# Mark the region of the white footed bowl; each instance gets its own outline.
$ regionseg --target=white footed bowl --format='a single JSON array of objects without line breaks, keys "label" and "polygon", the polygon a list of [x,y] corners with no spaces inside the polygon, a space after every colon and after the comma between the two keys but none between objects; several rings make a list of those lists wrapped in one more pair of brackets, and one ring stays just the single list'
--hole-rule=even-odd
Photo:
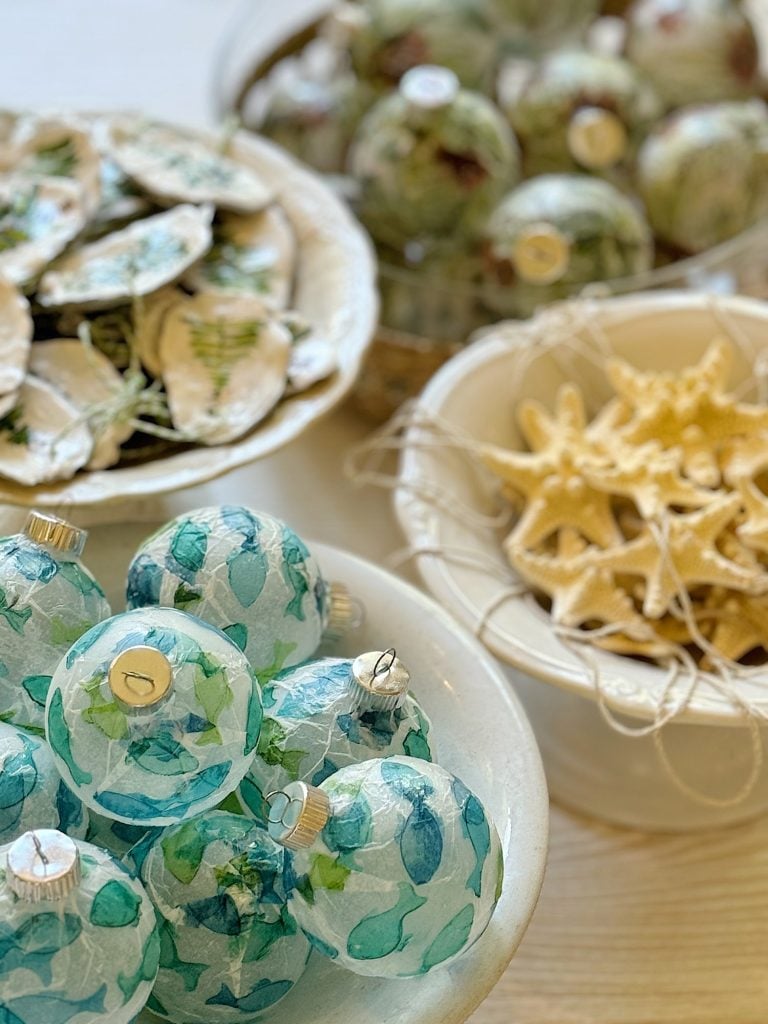
[{"label": "white footed bowl", "polygon": [[[663,764],[653,739],[628,738],[609,726],[598,709],[593,675],[556,636],[547,613],[525,598],[510,598],[498,606],[482,627],[483,643],[508,666],[508,673],[529,714],[541,748],[553,797],[579,810],[624,825],[653,830],[687,830],[740,822],[768,810],[768,729],[760,730],[764,763],[748,796],[732,801],[750,775],[755,759],[745,719],[726,697],[707,684],[700,685],[684,712],[661,733],[665,750],[681,786]],[[579,339],[598,352],[598,344],[642,369],[679,369],[697,362],[714,336],[729,333],[738,339],[732,379],[734,385],[748,377],[757,358],[768,358],[768,306],[752,299],[714,297],[692,293],[662,292],[554,308],[529,325],[511,322],[495,326],[440,370],[419,398],[421,408],[472,438],[509,447],[524,448],[514,415],[521,398],[536,398],[552,409],[558,387],[569,378],[580,383],[592,414],[612,393],[599,362],[577,354],[562,341],[532,360],[523,342],[533,333],[551,339],[566,315]],[[424,486],[437,489],[452,503],[486,514],[497,510],[496,490],[486,473],[472,468],[465,456],[447,451],[406,447],[401,463],[395,509],[414,550],[461,549],[504,573],[509,571],[498,532],[465,524],[422,496]],[[433,554],[418,555],[419,570],[430,591],[469,628],[477,632],[484,613],[509,586],[493,573]],[[589,649],[599,668],[606,703],[628,725],[641,728],[651,720],[667,677],[664,670],[630,658]],[[743,697],[757,704],[766,700],[767,671],[739,686]]]},{"label": "white footed bowl", "polygon": [[[495,822],[502,840],[505,868],[503,893],[487,930],[462,960],[419,979],[388,981],[352,975],[316,954],[300,984],[267,1015],[271,1024],[462,1024],[493,987],[516,952],[537,902],[545,867],[548,833],[548,801],[543,769],[534,736],[522,709],[492,657],[446,613],[416,589],[367,562],[324,545],[312,543],[326,578],[342,580],[366,607],[366,623],[331,653],[352,656],[366,649],[385,649],[393,644],[411,671],[413,685],[433,723],[440,763],[460,776],[481,798]],[[124,607],[124,572],[138,543],[158,525],[119,524],[92,529],[88,542],[87,563],[104,585],[115,610]],[[144,1024],[158,1021],[149,1013],[138,1018]]]},{"label": "white footed bowl", "polygon": [[295,396],[282,400],[264,421],[239,440],[214,447],[199,446],[139,464],[92,472],[81,471],[72,480],[26,488],[0,477],[0,502],[31,507],[66,508],[133,501],[198,485],[271,454],[287,444],[340,403],[355,384],[378,318],[375,259],[367,236],[346,207],[323,181],[270,141],[244,133],[235,134],[232,144],[232,155],[254,169],[273,190],[295,229],[298,242],[298,267],[292,305],[315,326],[319,335],[332,343],[338,354],[338,369],[330,378]]}]

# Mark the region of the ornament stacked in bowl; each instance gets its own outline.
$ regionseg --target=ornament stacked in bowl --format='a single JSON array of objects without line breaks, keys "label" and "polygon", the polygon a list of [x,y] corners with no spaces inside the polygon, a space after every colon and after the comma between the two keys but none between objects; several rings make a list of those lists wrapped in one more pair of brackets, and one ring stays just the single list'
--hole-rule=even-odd
[{"label": "ornament stacked in bowl", "polygon": [[354,626],[362,611],[341,583],[328,583],[308,545],[284,522],[242,506],[216,506],[178,516],[146,540],[134,555],[127,574],[127,610],[113,616],[96,581],[78,560],[86,536],[63,520],[33,513],[23,534],[3,541],[9,553],[1,567],[7,721],[0,725],[0,891],[8,955],[0,956],[0,1010],[15,1024],[129,1024],[144,1006],[174,1024],[250,1024],[300,983],[312,950],[360,975],[418,977],[459,957],[484,932],[501,892],[503,869],[498,835],[479,800],[459,780],[435,764],[429,717],[409,690],[410,674],[394,649],[364,652],[352,659],[318,654]]},{"label": "ornament stacked in bowl", "polygon": [[[311,161],[316,137],[336,127],[333,166],[324,148],[324,169],[345,177],[345,190],[379,249],[384,335],[425,339],[462,344],[476,326],[504,317],[527,317],[540,307],[599,283],[614,292],[668,283],[689,284],[695,267],[678,261],[708,252],[740,234],[768,213],[768,120],[756,33],[748,13],[737,0],[635,0],[619,19],[601,20],[595,3],[464,0],[449,1],[362,0],[339,5],[317,28],[315,39],[282,62],[240,99],[243,119]],[[723,249],[715,262],[726,269],[734,253]],[[343,83],[344,103],[330,101]],[[400,379],[403,395],[416,390]],[[408,357],[400,348],[400,370]]]}]

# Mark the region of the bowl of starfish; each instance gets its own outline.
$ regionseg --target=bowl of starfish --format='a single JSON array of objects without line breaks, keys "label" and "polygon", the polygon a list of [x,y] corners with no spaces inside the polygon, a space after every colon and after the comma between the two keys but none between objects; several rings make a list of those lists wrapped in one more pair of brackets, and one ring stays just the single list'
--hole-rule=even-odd
[{"label": "bowl of starfish", "polygon": [[194,485],[260,458],[285,445],[341,401],[354,384],[378,317],[370,242],[344,206],[319,179],[270,142],[238,132],[201,133],[131,115],[3,113],[0,119],[0,501],[29,506],[79,506],[146,497]]},{"label": "bowl of starfish", "polygon": [[551,793],[564,804],[623,825],[668,831],[701,828],[744,820],[768,809],[768,771],[765,767],[768,644],[768,307],[758,301],[683,293],[653,293],[643,296],[562,304],[527,323],[500,323],[448,363],[429,384],[409,418],[396,495],[397,512],[426,584],[503,662],[531,717],[546,765]]}]

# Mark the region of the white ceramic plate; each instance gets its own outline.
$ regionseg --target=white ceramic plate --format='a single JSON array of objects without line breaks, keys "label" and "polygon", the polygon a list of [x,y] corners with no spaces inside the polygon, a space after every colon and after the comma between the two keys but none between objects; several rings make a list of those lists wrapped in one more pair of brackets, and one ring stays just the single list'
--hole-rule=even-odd
[{"label": "white ceramic plate", "polygon": [[331,342],[338,353],[339,370],[330,378],[302,394],[281,401],[272,414],[246,436],[232,443],[210,448],[202,446],[139,465],[77,474],[72,480],[30,488],[0,478],[0,501],[33,507],[72,507],[141,498],[166,493],[199,484],[266,456],[287,444],[339,403],[351,389],[357,377],[377,321],[378,303],[375,287],[375,264],[369,240],[345,206],[317,176],[276,146],[258,137],[239,132],[233,140],[232,155],[256,169],[276,194],[297,234],[299,248],[297,280],[293,304],[317,329],[318,334]]},{"label": "white ceramic plate", "polygon": [[[541,319],[532,325],[510,322],[491,328],[482,339],[461,352],[440,370],[421,395],[420,406],[471,437],[509,447],[524,448],[515,421],[515,407],[522,398],[536,398],[552,409],[558,387],[571,378],[583,386],[589,412],[594,412],[612,393],[599,363],[574,354],[564,342],[532,361],[521,345],[533,330],[551,341],[558,322]],[[768,306],[756,300],[676,292],[661,292],[571,306],[570,321],[577,336],[596,353],[598,336],[605,348],[643,369],[679,369],[697,362],[714,336],[729,333],[740,338],[731,379],[734,386],[749,376],[756,359],[768,357]],[[414,548],[463,548],[487,560],[502,574],[510,572],[496,531],[467,526],[415,494],[423,482],[442,491],[449,500],[486,514],[498,510],[494,487],[486,474],[472,469],[463,455],[410,447],[402,458],[396,504],[400,523]],[[595,696],[594,680],[582,663],[555,635],[548,615],[531,601],[518,598],[505,601],[488,619],[482,637],[487,646],[506,663],[529,675],[590,698]],[[421,555],[418,568],[432,593],[474,631],[486,610],[508,586],[493,575],[432,555]],[[603,691],[614,709],[636,717],[650,717],[657,706],[667,674],[650,664],[595,650],[593,656],[600,668]],[[705,684],[700,685],[678,722],[744,725],[742,716],[726,697]],[[768,672],[743,685],[742,694],[751,701],[765,701]],[[562,310],[553,309],[541,317],[563,318]]]},{"label": "white ceramic plate", "polygon": [[[326,578],[343,580],[367,608],[367,624],[332,652],[347,655],[394,645],[411,670],[413,685],[433,722],[440,763],[457,774],[481,797],[498,826],[504,852],[505,878],[501,899],[487,931],[464,958],[442,971],[437,970],[422,979],[389,981],[359,977],[315,956],[302,983],[268,1015],[274,1024],[461,1024],[490,991],[510,961],[524,933],[538,897],[545,866],[548,830],[547,791],[538,750],[524,712],[495,664],[482,647],[431,600],[407,584],[367,562],[324,545],[312,543]],[[122,607],[125,568],[135,547],[156,526],[119,524],[92,529],[86,553],[87,563],[103,582],[115,609]],[[147,1013],[138,1019],[147,1023],[158,1020]]]}]

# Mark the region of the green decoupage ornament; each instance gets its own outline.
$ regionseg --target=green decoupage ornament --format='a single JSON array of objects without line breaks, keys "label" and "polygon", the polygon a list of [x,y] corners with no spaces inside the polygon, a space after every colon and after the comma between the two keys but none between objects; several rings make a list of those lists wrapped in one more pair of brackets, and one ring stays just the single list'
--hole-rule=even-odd
[{"label": "green decoupage ornament", "polygon": [[237,792],[243,805],[259,822],[266,824],[266,796],[293,781],[303,781],[316,786],[343,766],[398,753],[432,760],[429,719],[415,698],[408,693],[409,673],[393,649],[364,653],[354,660],[326,658],[285,671],[262,688],[265,717],[255,758]]},{"label": "green decoupage ornament", "polygon": [[159,1016],[180,1024],[246,1024],[261,1018],[262,1012],[284,997],[303,974],[310,951],[309,943],[288,911],[284,883],[285,851],[251,820],[224,812],[215,812],[170,828],[153,844],[142,866],[142,878],[157,911],[160,937],[160,969],[148,1007]]},{"label": "green decoupage ornament", "polygon": [[354,973],[378,977],[415,977],[450,963],[470,947],[485,930],[500,896],[503,877],[502,851],[498,834],[478,798],[456,777],[433,763],[396,755],[343,768],[316,788],[299,781],[270,796],[269,832],[276,841],[294,850],[291,912],[318,950]]},{"label": "green decoupage ornament", "polygon": [[85,838],[89,823],[89,814],[81,802],[63,782],[54,762],[53,756],[45,740],[0,722],[0,843],[11,842],[30,829],[41,828],[55,828],[75,838]]},{"label": "green decoupage ornament", "polygon": [[105,852],[88,843],[74,840],[51,828],[28,831],[12,843],[0,847],[0,1020],[9,1024],[129,1024],[146,1003],[157,972],[160,949],[154,909],[141,884]]},{"label": "green decoupage ornament", "polygon": [[236,788],[246,771],[258,740],[262,717],[260,691],[242,651],[226,636],[205,622],[172,608],[148,608],[117,615],[89,631],[70,649],[53,676],[46,711],[47,736],[64,780],[90,808],[117,821],[146,826],[171,824],[211,808]]},{"label": "green decoupage ornament", "polygon": [[31,512],[22,533],[0,539],[0,720],[42,734],[46,697],[52,673],[72,643],[93,626],[111,615],[111,609],[98,582],[79,559],[88,534],[63,520],[48,514]]},{"label": "green decoupage ornament", "polygon": [[89,824],[86,839],[95,845],[110,852],[115,858],[126,866],[134,873],[138,873],[145,856],[154,841],[162,831],[162,827],[153,827],[131,824],[113,819],[92,810],[89,813]]},{"label": "green decoupage ornament", "polygon": [[203,508],[181,515],[167,524],[142,544],[128,567],[127,602],[130,608],[161,605],[185,610],[224,631],[245,653],[260,680],[313,656],[324,637],[331,638],[343,633],[354,622],[354,611],[345,587],[327,583],[314,556],[300,537],[285,522],[246,507],[225,505]]}]

